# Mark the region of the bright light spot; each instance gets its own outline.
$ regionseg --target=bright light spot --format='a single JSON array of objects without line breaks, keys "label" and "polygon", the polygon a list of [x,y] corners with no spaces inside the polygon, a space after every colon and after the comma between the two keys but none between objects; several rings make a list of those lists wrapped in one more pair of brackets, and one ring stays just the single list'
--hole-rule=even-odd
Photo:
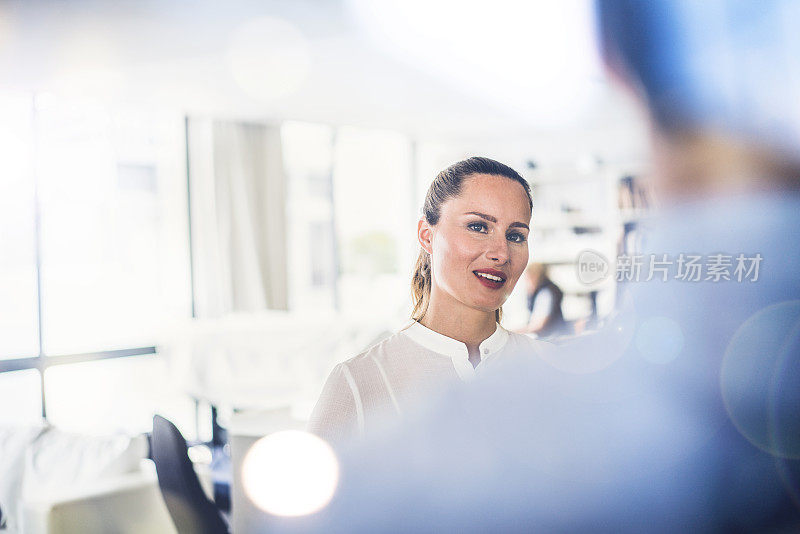
[{"label": "bright light spot", "polygon": [[269,513],[280,516],[299,516],[313,513],[325,507],[333,496],[338,482],[339,474],[338,461],[332,448],[323,440],[309,433],[298,431],[283,431],[266,436],[255,443],[248,452],[242,465],[242,480],[245,492],[258,507]]},{"label": "bright light spot", "polygon": [[299,88],[308,76],[311,64],[310,48],[306,39],[293,25],[281,19],[266,17],[247,22],[235,30],[228,48],[228,62],[234,78],[241,88],[252,97],[259,100],[271,100],[291,94]]},{"label": "bright light spot", "polygon": [[637,328],[635,336],[635,345],[642,357],[649,362],[657,364],[667,364],[676,358],[682,350],[684,345],[684,336],[680,325],[673,320],[665,317],[652,317],[647,319]]}]

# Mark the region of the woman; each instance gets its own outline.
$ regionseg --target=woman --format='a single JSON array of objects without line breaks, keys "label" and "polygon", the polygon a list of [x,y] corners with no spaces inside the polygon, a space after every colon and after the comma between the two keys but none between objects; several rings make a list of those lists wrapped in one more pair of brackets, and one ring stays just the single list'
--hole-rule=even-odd
[{"label": "woman", "polygon": [[532,209],[530,187],[520,175],[508,166],[487,158],[473,157],[455,164],[440,172],[428,189],[423,208],[424,216],[418,221],[418,238],[421,248],[412,281],[413,308],[411,324],[364,352],[336,366],[329,377],[310,419],[309,430],[333,442],[368,432],[392,414],[398,414],[432,390],[440,389],[449,383],[469,380],[491,362],[520,350],[534,354],[542,345],[526,336],[509,332],[500,326],[501,307],[511,293],[528,262],[528,238]]}]

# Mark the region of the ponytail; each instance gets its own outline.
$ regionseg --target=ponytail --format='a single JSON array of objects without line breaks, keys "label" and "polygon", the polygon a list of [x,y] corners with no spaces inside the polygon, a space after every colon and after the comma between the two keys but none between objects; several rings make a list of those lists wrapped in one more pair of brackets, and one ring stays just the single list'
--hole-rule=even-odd
[{"label": "ponytail", "polygon": [[426,312],[429,304],[432,284],[430,257],[428,253],[420,246],[420,251],[416,262],[412,279],[412,297],[413,307],[411,317],[414,321],[420,321]]}]

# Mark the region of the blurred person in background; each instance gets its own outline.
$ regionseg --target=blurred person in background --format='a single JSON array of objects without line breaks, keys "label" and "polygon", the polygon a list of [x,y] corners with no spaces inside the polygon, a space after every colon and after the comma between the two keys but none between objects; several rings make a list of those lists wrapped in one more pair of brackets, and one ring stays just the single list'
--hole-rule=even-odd
[{"label": "blurred person in background", "polygon": [[342,453],[340,485],[327,508],[309,517],[276,521],[275,531],[376,532],[380,531],[459,532],[601,531],[606,532],[787,532],[800,530],[800,283],[796,268],[800,263],[800,61],[800,3],[790,0],[743,2],[736,0],[598,0],[597,7],[602,52],[609,72],[635,96],[651,120],[654,169],[662,205],[643,252],[669,268],[648,281],[632,282],[614,321],[599,331],[532,358],[510,359],[466,388],[451,390],[401,425]]},{"label": "blurred person in background", "polygon": [[563,291],[548,277],[546,265],[539,263],[530,263],[524,273],[527,295],[527,306],[529,314],[528,324],[517,332],[536,334],[540,339],[564,333],[566,327],[563,316],[561,306],[563,298]]},{"label": "blurred person in background", "polygon": [[528,236],[532,205],[529,185],[517,172],[502,163],[483,157],[473,157],[456,163],[439,173],[428,189],[418,226],[419,254],[412,280],[413,309],[411,323],[389,338],[335,367],[328,378],[309,421],[309,430],[333,443],[368,434],[387,420],[399,415],[432,391],[442,390],[449,384],[470,381],[489,364],[509,353],[526,352],[536,354],[541,342],[508,331],[500,325],[502,306],[513,290],[528,261]]}]

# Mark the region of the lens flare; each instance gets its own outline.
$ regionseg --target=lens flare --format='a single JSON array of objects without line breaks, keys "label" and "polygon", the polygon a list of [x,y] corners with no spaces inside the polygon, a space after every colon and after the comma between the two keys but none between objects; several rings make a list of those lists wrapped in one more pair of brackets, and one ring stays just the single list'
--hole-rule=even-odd
[{"label": "lens flare", "polygon": [[253,445],[245,457],[242,467],[242,482],[245,492],[254,504],[263,510],[276,516],[297,517],[317,512],[329,503],[335,492],[339,477],[339,465],[334,451],[325,441],[309,433],[300,431],[281,431],[262,438]]},{"label": "lens flare", "polygon": [[721,371],[721,389],[726,408],[731,419],[741,434],[759,448],[779,458],[800,458],[800,418],[797,411],[800,406],[800,299],[772,305],[756,313],[741,325],[727,347]]}]

